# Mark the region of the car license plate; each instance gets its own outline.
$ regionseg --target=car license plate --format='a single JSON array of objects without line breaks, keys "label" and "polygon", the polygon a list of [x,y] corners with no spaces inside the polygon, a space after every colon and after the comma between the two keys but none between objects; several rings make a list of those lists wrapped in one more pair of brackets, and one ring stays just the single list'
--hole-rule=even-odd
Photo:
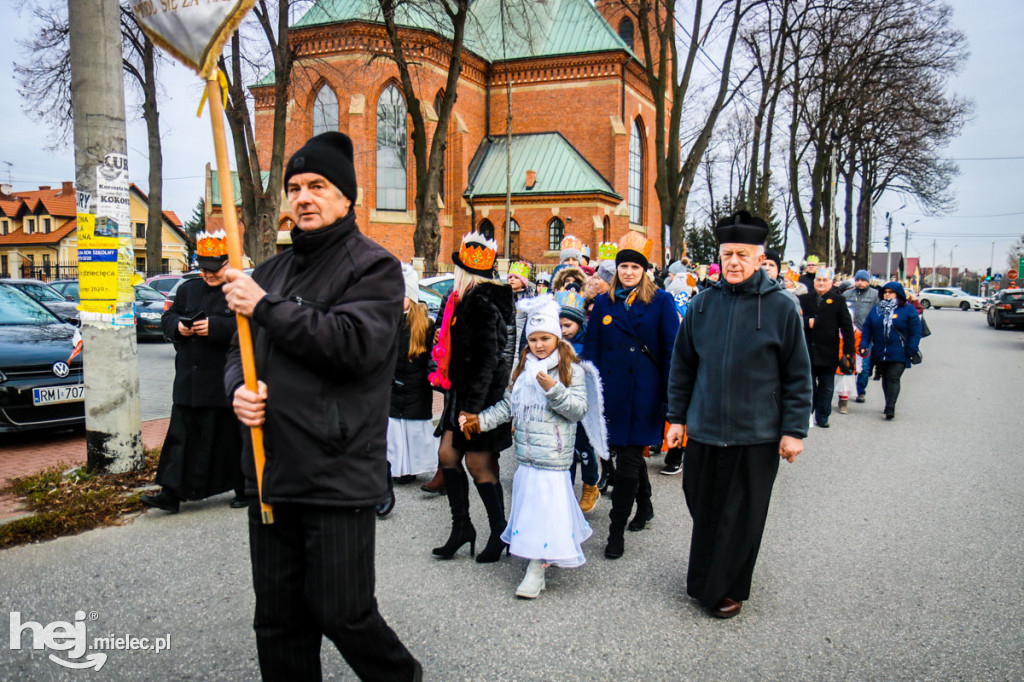
[{"label": "car license plate", "polygon": [[46,405],[73,402],[82,401],[84,398],[84,384],[77,384],[79,385],[57,386],[33,389],[33,405]]}]

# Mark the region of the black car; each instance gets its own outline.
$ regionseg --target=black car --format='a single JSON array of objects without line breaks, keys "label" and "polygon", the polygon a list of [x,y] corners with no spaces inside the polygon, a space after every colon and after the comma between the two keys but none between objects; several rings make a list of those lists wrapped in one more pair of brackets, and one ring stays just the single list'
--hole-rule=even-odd
[{"label": "black car", "polygon": [[998,292],[995,296],[992,305],[988,308],[987,319],[989,326],[999,329],[1005,326],[1024,324],[1024,289],[1009,289]]},{"label": "black car", "polygon": [[0,282],[0,433],[36,429],[84,425],[84,384],[81,352],[73,358],[78,328],[62,320],[53,313],[14,287]]},{"label": "black car", "polygon": [[64,320],[77,322],[79,318],[79,313],[77,309],[77,302],[71,300],[41,280],[31,279],[5,279],[4,283],[14,287],[28,295]]},{"label": "black car", "polygon": [[[138,339],[164,340],[161,324],[162,314],[169,305],[166,298],[157,291],[147,286],[140,284],[134,286],[135,298],[134,312]],[[75,301],[79,301],[79,285],[77,279],[51,281],[50,286],[66,297]]]}]

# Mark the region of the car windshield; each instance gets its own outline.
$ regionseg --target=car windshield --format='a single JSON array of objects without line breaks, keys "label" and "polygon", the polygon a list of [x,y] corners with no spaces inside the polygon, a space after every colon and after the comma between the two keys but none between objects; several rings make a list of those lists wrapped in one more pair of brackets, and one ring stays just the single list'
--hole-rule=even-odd
[{"label": "car windshield", "polygon": [[59,321],[52,313],[25,294],[10,286],[0,285],[0,325],[33,325],[52,324]]},{"label": "car windshield", "polygon": [[163,278],[165,279],[152,280],[148,286],[156,290],[164,292],[171,290],[179,280],[181,278]]},{"label": "car windshield", "polygon": [[429,288],[424,287],[420,287],[419,294],[419,301],[428,304],[432,304],[436,306],[440,305],[442,299],[441,295]]},{"label": "car windshield", "polygon": [[30,283],[12,283],[12,285],[38,301],[47,302],[64,302],[66,299],[50,287],[45,285]]},{"label": "car windshield", "polygon": [[163,301],[165,300],[164,296],[147,286],[137,285],[135,288],[135,301]]},{"label": "car windshield", "polygon": [[1024,301],[1024,292],[1020,293],[1015,293],[1006,295],[1004,300],[1011,301]]}]

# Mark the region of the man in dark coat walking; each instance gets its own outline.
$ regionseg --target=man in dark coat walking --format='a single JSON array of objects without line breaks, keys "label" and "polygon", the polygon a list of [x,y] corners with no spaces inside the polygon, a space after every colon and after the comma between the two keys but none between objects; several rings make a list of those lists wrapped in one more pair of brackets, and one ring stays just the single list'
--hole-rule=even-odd
[{"label": "man in dark coat walking", "polygon": [[811,409],[810,365],[799,313],[777,283],[762,268],[768,225],[762,220],[742,211],[718,222],[716,229],[724,279],[691,299],[676,339],[668,385],[668,446],[679,447],[687,425],[689,438],[684,459],[683,488],[693,523],[686,592],[719,618],[736,616],[749,592],[780,457],[792,463],[802,451]]},{"label": "man in dark coat walking", "polygon": [[829,268],[819,268],[813,281],[814,290],[799,297],[801,305],[807,344],[811,360],[814,389],[813,408],[816,426],[828,429],[837,368],[839,364],[840,336],[842,341],[842,354],[851,365],[855,366],[856,345],[853,326],[846,299],[833,287],[834,272]]},{"label": "man in dark coat walking", "polygon": [[[285,170],[285,191],[296,219],[291,248],[258,266],[251,277],[230,269],[225,290],[231,310],[251,318],[259,391],[245,389],[236,341],[224,378],[238,418],[246,426],[263,426],[266,460],[262,485],[262,500],[275,507],[273,524],[261,524],[259,505],[250,505],[250,546],[256,602],[254,623],[261,672],[265,680],[320,680],[320,642],[326,634],[361,680],[419,680],[422,668],[380,616],[374,594],[375,506],[387,496],[386,428],[404,286],[399,261],[360,232],[351,209],[357,194],[352,141],[339,131],[314,136],[290,158]],[[248,493],[257,494],[255,467],[247,432],[245,466]]]}]

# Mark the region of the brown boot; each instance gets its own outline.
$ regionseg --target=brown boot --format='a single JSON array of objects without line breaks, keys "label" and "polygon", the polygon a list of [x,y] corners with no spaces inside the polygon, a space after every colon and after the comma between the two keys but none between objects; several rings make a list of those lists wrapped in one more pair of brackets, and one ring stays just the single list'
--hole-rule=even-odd
[{"label": "brown boot", "polygon": [[431,481],[421,486],[420,489],[425,492],[433,494],[442,495],[446,494],[443,475],[440,466]]},{"label": "brown boot", "polygon": [[589,485],[584,483],[583,485],[581,498],[579,502],[580,508],[583,513],[589,513],[594,509],[601,495],[597,485]]},{"label": "brown boot", "polygon": [[838,405],[838,412],[841,414],[848,414],[848,398],[840,398]]}]

